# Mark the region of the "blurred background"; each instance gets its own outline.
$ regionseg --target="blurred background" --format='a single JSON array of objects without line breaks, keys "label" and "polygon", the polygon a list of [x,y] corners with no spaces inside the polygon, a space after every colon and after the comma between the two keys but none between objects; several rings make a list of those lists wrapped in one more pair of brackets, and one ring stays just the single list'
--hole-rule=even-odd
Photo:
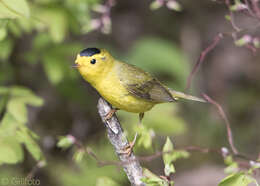
[{"label": "blurred background", "polygon": [[[94,159],[86,154],[81,161],[73,161],[75,147],[63,149],[56,146],[60,136],[72,135],[95,152],[99,159],[106,161],[118,160],[106,136],[106,131],[97,112],[96,106],[99,95],[89,84],[85,82],[76,70],[71,68],[78,52],[87,47],[107,48],[115,58],[135,65],[153,74],[170,87],[179,91],[185,91],[187,78],[201,51],[207,47],[219,32],[233,32],[232,24],[224,18],[228,13],[227,7],[223,4],[208,0],[193,1],[181,0],[182,11],[175,11],[164,6],[156,10],[151,10],[150,6],[153,1],[138,0],[120,1],[78,0],[22,0],[18,2],[4,0],[0,7],[0,115],[1,122],[0,129],[0,177],[26,177],[39,162],[44,162],[45,166],[35,171],[35,178],[40,179],[40,185],[62,186],[81,185],[102,185],[111,178],[119,185],[130,185],[123,171],[115,166],[99,167]],[[230,121],[235,145],[239,151],[256,160],[260,149],[259,133],[260,129],[260,62],[260,53],[251,51],[245,47],[237,47],[231,37],[225,37],[207,57],[195,76],[189,93],[198,96],[205,92],[222,105]],[[145,115],[142,129],[137,129],[138,115],[120,111],[118,115],[122,125],[131,140],[136,131],[141,134],[134,149],[135,153],[140,156],[150,155],[161,150],[167,135],[171,138],[176,148],[191,146],[216,149],[228,146],[224,122],[219,116],[215,108],[208,104],[184,101],[173,104],[159,105]],[[225,176],[223,159],[220,154],[192,152],[189,158],[178,160],[175,164],[176,172],[173,179],[177,185],[184,186],[198,185],[202,186],[217,185]],[[236,17],[238,25],[249,30],[249,34],[255,36],[259,35],[259,29],[252,29],[258,21],[239,13]],[[164,164],[161,157],[148,162],[141,162],[142,166],[159,175],[163,175]]]}]

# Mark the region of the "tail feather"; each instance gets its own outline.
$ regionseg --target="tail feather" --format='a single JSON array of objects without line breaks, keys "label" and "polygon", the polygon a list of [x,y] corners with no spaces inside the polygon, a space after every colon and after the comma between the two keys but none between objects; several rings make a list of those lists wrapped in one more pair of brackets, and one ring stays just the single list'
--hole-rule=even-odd
[{"label": "tail feather", "polygon": [[194,96],[188,95],[184,93],[180,92],[170,89],[171,90],[169,90],[171,94],[173,97],[174,98],[177,100],[180,98],[188,100],[191,100],[201,102],[205,102],[203,103],[208,102],[202,98],[199,98]]}]

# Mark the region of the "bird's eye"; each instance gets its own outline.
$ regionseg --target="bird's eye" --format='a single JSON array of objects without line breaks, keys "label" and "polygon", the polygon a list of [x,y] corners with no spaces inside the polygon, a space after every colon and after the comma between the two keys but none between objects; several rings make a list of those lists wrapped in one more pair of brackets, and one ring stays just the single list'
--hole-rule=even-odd
[{"label": "bird's eye", "polygon": [[90,62],[91,64],[95,64],[96,63],[96,59],[92,59]]}]

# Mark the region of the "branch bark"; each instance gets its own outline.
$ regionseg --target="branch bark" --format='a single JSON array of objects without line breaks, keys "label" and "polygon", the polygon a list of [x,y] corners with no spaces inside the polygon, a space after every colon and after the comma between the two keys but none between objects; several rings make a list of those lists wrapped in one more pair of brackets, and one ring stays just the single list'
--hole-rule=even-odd
[{"label": "branch bark", "polygon": [[146,185],[141,181],[142,176],[143,178],[142,172],[142,168],[138,160],[133,153],[133,151],[129,156],[125,154],[122,153],[122,150],[129,145],[129,143],[125,135],[117,117],[114,113],[113,117],[110,120],[106,121],[105,117],[109,112],[112,108],[110,104],[102,98],[100,98],[97,105],[99,114],[107,130],[108,137],[111,143],[114,147],[116,153],[122,163],[123,168],[132,186],[142,186]]}]

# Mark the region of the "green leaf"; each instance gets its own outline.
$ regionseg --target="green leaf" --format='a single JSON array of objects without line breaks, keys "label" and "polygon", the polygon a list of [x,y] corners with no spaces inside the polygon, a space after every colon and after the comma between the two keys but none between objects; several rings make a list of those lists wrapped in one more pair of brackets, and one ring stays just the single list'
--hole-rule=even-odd
[{"label": "green leaf", "polygon": [[231,174],[235,172],[237,172],[238,168],[238,166],[237,162],[234,162],[228,166],[224,169],[224,172],[227,174]]},{"label": "green leaf", "polygon": [[27,113],[26,104],[28,104],[34,106],[41,106],[43,103],[43,99],[37,96],[30,90],[24,87],[16,86],[14,86],[9,88],[5,87],[0,87],[0,94],[6,94],[7,96],[11,96],[11,98],[9,102],[8,103],[7,108],[10,113],[13,114],[15,118],[19,121],[25,123],[23,122],[27,121]]},{"label": "green leaf", "polygon": [[[9,89],[10,95],[12,96],[10,100],[8,101],[7,106],[7,110],[18,122],[22,123],[26,123],[27,121],[27,111],[26,104],[29,104],[33,106],[40,106],[43,104],[43,100],[40,98],[34,95],[34,93],[28,89],[27,89],[23,87],[14,86]],[[2,89],[2,91],[5,90],[7,89]],[[0,90],[1,92],[1,88]]]},{"label": "green leaf", "polygon": [[38,12],[35,12],[38,17],[41,17],[42,21],[43,20],[45,28],[47,26],[50,35],[53,41],[58,43],[64,40],[65,37],[68,30],[68,17],[67,13],[64,9],[57,7],[53,7],[55,8],[43,8],[38,10]]},{"label": "green leaf", "polygon": [[17,98],[17,100],[18,100],[25,103],[30,105],[33,106],[37,107],[42,106],[44,101],[43,100],[43,99],[33,94],[30,94],[32,95]]},{"label": "green leaf", "polygon": [[14,98],[15,99],[11,99],[8,103],[7,106],[7,110],[18,122],[22,123],[26,123],[27,121],[27,111],[25,103],[18,99]]},{"label": "green leaf", "polygon": [[65,75],[62,67],[57,56],[46,55],[43,59],[44,63],[43,63],[45,71],[51,83],[56,84],[60,83],[63,79],[64,75]]},{"label": "green leaf", "polygon": [[152,10],[156,10],[163,6],[163,4],[156,0],[154,0],[150,5],[150,9]]},{"label": "green leaf", "polygon": [[175,173],[175,169],[173,163],[171,162],[175,162],[178,159],[183,158],[187,158],[189,157],[189,153],[187,151],[179,150],[174,150],[173,144],[172,143],[169,137],[167,137],[166,141],[163,148],[163,159],[165,166],[164,171],[166,176],[170,176],[171,173]]},{"label": "green leaf", "polygon": [[143,168],[143,176],[145,176],[141,179],[145,184],[146,182],[147,186],[167,186],[169,185],[166,180],[164,180],[158,176],[153,173],[149,170],[145,168]]},{"label": "green leaf", "polygon": [[1,47],[0,54],[0,59],[4,60],[8,60],[7,59],[10,55],[13,48],[13,41],[10,39],[6,39],[0,42],[0,49]]},{"label": "green leaf", "polygon": [[231,19],[230,15],[225,15],[225,19],[229,21],[231,21]]},{"label": "green leaf", "polygon": [[33,139],[38,140],[40,138],[36,133],[29,129],[27,131],[28,133]]},{"label": "green leaf", "polygon": [[73,158],[73,159],[76,163],[80,164],[82,162],[83,158],[84,157],[86,153],[85,150],[81,149],[79,149],[74,153]]},{"label": "green leaf", "polygon": [[248,9],[247,5],[245,5],[245,4],[240,2],[239,0],[235,0],[235,4],[229,7],[230,10],[233,11],[239,11]]},{"label": "green leaf", "polygon": [[66,149],[70,147],[75,143],[75,138],[73,136],[69,135],[65,136],[61,136],[59,139],[58,144],[57,142],[57,147],[64,149]]},{"label": "green leaf", "polygon": [[235,41],[235,45],[240,47],[244,46],[252,41],[252,37],[249,35],[245,35],[243,36],[239,39]]},{"label": "green leaf", "polygon": [[33,48],[40,51],[44,50],[51,42],[51,39],[48,33],[41,33],[39,34],[34,37],[33,44]]},{"label": "green leaf", "polygon": [[230,174],[236,172],[238,170],[238,166],[237,162],[234,161],[232,156],[230,155],[226,157],[225,156],[224,162],[227,166],[228,165],[225,169],[224,171],[226,174]]},{"label": "green leaf", "polygon": [[9,32],[13,34],[14,36],[18,38],[22,37],[23,32],[19,25],[15,22],[14,21],[10,21],[9,25],[8,23],[8,28]]},{"label": "green leaf", "polygon": [[190,156],[189,152],[188,152],[184,150],[174,150],[173,154],[172,155],[172,161],[174,162],[179,159],[184,158],[188,158]]},{"label": "green leaf", "polygon": [[234,163],[233,158],[231,155],[227,155],[229,156],[225,157],[224,162],[226,165],[230,165]]},{"label": "green leaf", "polygon": [[43,99],[35,95],[30,89],[20,86],[14,86],[10,88],[10,93],[13,97],[17,97],[15,98],[20,102],[24,102],[22,103],[28,104],[33,106],[38,107],[43,105]]},{"label": "green leaf", "polygon": [[170,139],[168,138],[170,137],[167,137],[166,141],[163,147],[163,159],[165,166],[164,171],[166,176],[170,176],[170,174],[175,173],[175,169],[173,164],[172,163],[173,159],[172,156],[173,152],[172,151],[174,150],[173,145]]},{"label": "green leaf", "polygon": [[38,144],[33,140],[38,138],[38,136],[37,135],[28,129],[24,125],[20,125],[21,123],[23,124],[27,122],[27,111],[26,104],[37,105],[41,102],[42,102],[42,100],[33,94],[30,90],[23,87],[19,87],[15,86],[10,88],[6,88],[0,87],[0,92],[6,92],[6,90],[8,90],[8,94],[7,94],[10,98],[7,104],[7,110],[6,114],[5,114],[0,126],[1,130],[0,131],[0,137],[13,136],[13,137],[17,142],[24,143],[26,148],[32,155],[36,160],[40,160],[43,156]]},{"label": "green leaf", "polygon": [[174,151],[173,145],[169,137],[167,137],[166,141],[163,147],[163,154],[164,152],[163,156],[164,164],[170,164],[172,161],[172,155],[173,149]]},{"label": "green leaf", "polygon": [[138,142],[137,144],[138,146],[142,146],[146,148],[147,149],[151,147],[152,145],[152,138],[151,133],[153,133],[153,131],[152,130],[147,128],[146,126],[142,125],[135,125],[135,129],[134,130],[141,136],[138,138]]},{"label": "green leaf", "polygon": [[10,91],[12,96],[19,96],[17,97],[25,96],[29,96],[33,94],[33,92],[29,89],[25,87],[21,86],[12,86],[11,88],[10,86]]},{"label": "green leaf", "polygon": [[0,131],[0,136],[13,136],[15,135],[15,131],[18,126],[17,120],[8,112],[6,112],[3,117],[2,122],[1,120]]},{"label": "green leaf", "polygon": [[164,172],[166,176],[170,176],[171,174],[176,172],[175,169],[174,165],[171,163],[169,164],[165,164],[164,171]]},{"label": "green leaf", "polygon": [[1,135],[0,140],[0,164],[4,163],[13,164],[20,162],[23,160],[23,151],[21,146],[13,136],[6,137],[2,137]]},{"label": "green leaf", "polygon": [[26,0],[1,0],[0,3],[0,18],[13,18],[24,17],[28,18],[30,15],[30,10]]},{"label": "green leaf", "polygon": [[174,10],[179,12],[182,11],[182,7],[177,1],[173,0],[169,0],[166,4],[166,5],[169,9]]},{"label": "green leaf", "polygon": [[17,24],[21,29],[22,30],[27,33],[29,34],[32,33],[33,29],[34,31],[34,26],[33,22],[34,24],[33,20],[36,21],[33,19],[38,19],[34,17],[28,20],[27,18],[22,18],[18,20],[17,19]]},{"label": "green leaf", "polygon": [[43,159],[43,155],[41,150],[39,146],[35,141],[28,131],[30,129],[25,128],[21,128],[23,129],[17,131],[16,133],[16,137],[20,142],[25,144],[26,149],[28,150],[35,160],[39,161],[39,160]]},{"label": "green leaf", "polygon": [[112,179],[108,177],[103,176],[103,177],[98,178],[96,184],[96,186],[119,186],[121,185],[117,183]]},{"label": "green leaf", "polygon": [[251,183],[255,181],[249,176],[242,172],[239,173],[233,174],[228,176],[221,181],[218,186],[249,186],[247,185]]},{"label": "green leaf", "polygon": [[63,12],[55,12],[54,17],[51,21],[50,30],[50,34],[52,37],[53,41],[58,42],[59,42],[63,41],[67,32],[67,29],[68,25],[66,17]]}]

